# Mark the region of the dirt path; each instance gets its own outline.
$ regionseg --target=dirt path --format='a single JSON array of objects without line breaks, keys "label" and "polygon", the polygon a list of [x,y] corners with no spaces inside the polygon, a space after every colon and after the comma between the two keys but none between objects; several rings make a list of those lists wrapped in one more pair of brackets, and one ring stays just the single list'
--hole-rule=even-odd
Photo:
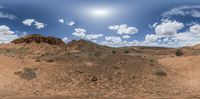
[{"label": "dirt path", "polygon": [[178,75],[178,78],[175,78],[179,81],[184,85],[189,88],[191,92],[194,96],[199,95],[200,89],[200,56],[189,56],[185,57],[177,57],[171,58],[173,57],[161,59],[159,61],[160,65],[161,64],[169,71],[173,72],[174,74]]}]

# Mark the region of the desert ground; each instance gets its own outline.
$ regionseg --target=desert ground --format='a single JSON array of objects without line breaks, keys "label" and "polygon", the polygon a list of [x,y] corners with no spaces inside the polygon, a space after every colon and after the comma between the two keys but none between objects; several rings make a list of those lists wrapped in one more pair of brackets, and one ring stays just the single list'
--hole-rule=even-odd
[{"label": "desert ground", "polygon": [[138,97],[146,99],[145,97],[158,98],[164,97],[167,98],[196,98],[200,97],[200,49],[200,45],[188,47],[178,48],[182,51],[182,55],[176,55],[177,48],[149,47],[132,47],[114,48],[96,44],[85,40],[74,40],[66,44],[60,42],[55,39],[55,41],[47,41],[45,37],[37,36],[27,36],[14,41],[9,44],[0,44],[0,99],[73,99],[77,98],[86,99],[102,99],[100,98],[108,99],[125,98],[138,99]]}]

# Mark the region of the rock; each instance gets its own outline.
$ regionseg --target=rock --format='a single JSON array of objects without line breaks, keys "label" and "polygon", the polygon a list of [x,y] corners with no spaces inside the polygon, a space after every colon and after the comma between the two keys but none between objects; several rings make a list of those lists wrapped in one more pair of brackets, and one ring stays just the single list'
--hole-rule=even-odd
[{"label": "rock", "polygon": [[39,34],[29,34],[31,35],[27,35],[23,37],[13,40],[11,43],[17,44],[26,43],[34,43],[32,42],[37,43],[46,43],[52,45],[60,45],[65,43],[59,38],[53,37],[46,37]]}]

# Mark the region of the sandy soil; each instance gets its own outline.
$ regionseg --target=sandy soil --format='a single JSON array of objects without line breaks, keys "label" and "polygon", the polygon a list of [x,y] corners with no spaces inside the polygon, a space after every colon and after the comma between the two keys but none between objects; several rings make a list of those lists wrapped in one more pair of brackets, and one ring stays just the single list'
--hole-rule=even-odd
[{"label": "sandy soil", "polygon": [[186,86],[190,90],[192,95],[195,96],[199,96],[200,94],[200,87],[199,89],[200,85],[200,56],[186,56],[184,57],[178,57],[170,58],[172,57],[161,59],[160,58],[159,63],[163,65],[167,70],[172,72],[176,75],[180,76],[176,78],[177,80]]},{"label": "sandy soil", "polygon": [[[103,97],[108,98],[113,97],[113,99],[120,98],[131,98],[161,97],[198,97],[200,94],[200,76],[198,71],[200,71],[200,56],[192,56],[174,57],[174,49],[146,47],[111,48],[94,44],[90,42],[81,40],[82,41],[75,41],[68,45],[61,46],[44,44],[37,44],[33,43],[29,44],[10,44],[0,45],[0,96],[4,99],[26,99],[27,97],[30,99],[56,99],[65,99],[69,97],[77,97],[90,98],[94,99]],[[63,97],[57,97],[59,96],[65,96]]]}]

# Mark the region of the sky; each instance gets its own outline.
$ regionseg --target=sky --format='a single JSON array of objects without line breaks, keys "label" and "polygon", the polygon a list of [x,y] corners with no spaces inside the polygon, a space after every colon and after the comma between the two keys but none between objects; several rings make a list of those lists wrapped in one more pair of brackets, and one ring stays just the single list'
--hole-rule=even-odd
[{"label": "sky", "polygon": [[54,36],[60,38],[67,43],[74,39],[78,40],[83,39],[91,41],[99,44],[104,45],[115,47],[134,46],[151,46],[174,47],[192,46],[200,43],[200,0],[0,0],[0,43],[8,43],[13,40],[28,34],[41,34],[45,36]]}]

